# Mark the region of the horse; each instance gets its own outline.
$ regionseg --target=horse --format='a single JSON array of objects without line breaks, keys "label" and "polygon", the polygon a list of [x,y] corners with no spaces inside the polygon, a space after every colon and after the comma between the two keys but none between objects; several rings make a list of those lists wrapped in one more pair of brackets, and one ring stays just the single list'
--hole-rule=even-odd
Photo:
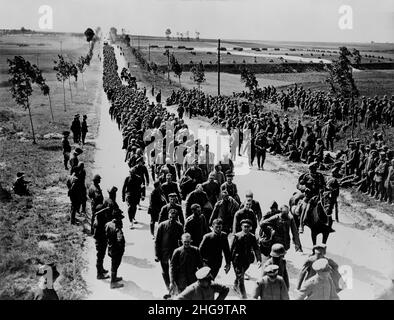
[{"label": "horse", "polygon": [[330,207],[329,197],[327,192],[322,194],[322,196],[318,195],[310,199],[309,203],[305,203],[303,200],[305,196],[300,192],[295,192],[289,201],[290,210],[294,217],[297,227],[299,227],[301,214],[305,205],[305,225],[309,227],[311,231],[311,236],[313,245],[315,245],[317,241],[317,235],[322,234],[323,238],[322,241],[325,245],[331,232],[332,232],[331,228],[328,223],[329,223],[330,216],[328,208]]}]

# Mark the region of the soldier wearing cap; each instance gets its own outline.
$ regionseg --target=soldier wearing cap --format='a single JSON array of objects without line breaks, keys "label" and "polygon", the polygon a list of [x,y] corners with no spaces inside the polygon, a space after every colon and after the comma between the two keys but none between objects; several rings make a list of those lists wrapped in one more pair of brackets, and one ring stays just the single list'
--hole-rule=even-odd
[{"label": "soldier wearing cap", "polygon": [[71,147],[69,142],[68,139],[70,132],[68,131],[63,131],[62,145],[63,155],[63,163],[66,170],[68,170],[68,163],[70,159]]},{"label": "soldier wearing cap", "polygon": [[238,205],[241,203],[240,198],[238,194],[237,186],[234,182],[233,184],[234,173],[232,171],[228,170],[226,173],[226,182],[224,182],[221,186],[221,191],[226,190],[227,190],[228,194],[236,201],[237,201]]},{"label": "soldier wearing cap", "polygon": [[175,210],[177,214],[177,221],[181,223],[183,227],[185,221],[183,213],[182,206],[177,203],[177,194],[175,193],[171,193],[168,195],[169,201],[169,203],[163,206],[160,211],[159,216],[159,218],[158,222],[160,223],[168,219],[168,214],[171,209]]},{"label": "soldier wearing cap", "polygon": [[122,201],[125,202],[126,200],[128,207],[128,215],[130,223],[130,228],[133,229],[134,227],[134,223],[136,223],[135,218],[137,207],[141,198],[141,196],[143,181],[141,177],[136,174],[136,170],[135,167],[130,169],[129,174],[125,179],[122,190]]},{"label": "soldier wearing cap", "polygon": [[327,245],[320,243],[313,246],[312,253],[307,259],[304,263],[297,283],[297,289],[299,290],[304,282],[316,274],[316,271],[312,268],[312,264],[319,259],[323,258],[327,259],[330,269],[330,274],[336,288],[337,293],[342,290],[339,284],[341,276],[338,270],[338,264],[331,259],[326,257],[326,251]]},{"label": "soldier wearing cap", "polygon": [[[185,288],[185,290],[178,295],[175,300],[224,300],[228,294],[229,288],[226,286],[215,283],[212,283],[212,279],[211,270],[209,267],[205,266],[196,271],[196,275],[197,281]],[[215,293],[219,293],[216,299],[215,298]]]},{"label": "soldier wearing cap", "polygon": [[376,192],[375,193],[375,199],[383,201],[385,194],[385,188],[384,186],[385,178],[388,174],[389,164],[387,160],[386,153],[384,152],[380,152],[380,156],[379,161],[375,169],[375,173],[374,177],[375,187]]},{"label": "soldier wearing cap", "polygon": [[84,190],[83,177],[79,171],[82,167],[76,166],[72,171],[71,175],[68,179],[66,183],[68,190],[68,195],[70,199],[71,205],[70,213],[71,217],[70,221],[72,225],[76,223],[76,212],[80,213],[80,209],[83,199],[83,192],[87,193],[85,188]]},{"label": "soldier wearing cap", "polygon": [[203,175],[202,171],[198,166],[198,162],[199,161],[195,160],[192,165],[192,166],[187,169],[184,174],[185,177],[190,177],[192,183],[191,184],[191,189],[193,190],[196,188],[197,184],[202,184],[203,182]]},{"label": "soldier wearing cap", "polygon": [[254,299],[267,300],[289,300],[288,289],[283,278],[278,274],[279,268],[276,264],[265,265],[263,275],[261,280],[257,281],[255,287],[253,297]]},{"label": "soldier wearing cap", "polygon": [[77,147],[73,152],[71,157],[69,161],[70,167],[70,173],[71,175],[77,166],[78,166],[79,162],[78,156],[82,154],[83,152],[83,150],[81,148]]},{"label": "soldier wearing cap", "polygon": [[135,174],[139,176],[142,180],[141,195],[141,200],[143,201],[146,195],[146,187],[149,186],[150,181],[149,180],[149,175],[147,167],[144,164],[144,159],[142,155],[141,157],[137,158],[135,168]]},{"label": "soldier wearing cap", "polygon": [[[124,235],[122,230],[123,226],[122,220],[124,217],[121,211],[115,211],[111,221],[107,222],[105,226],[105,232],[108,242],[108,254],[111,258],[111,278],[110,287],[111,289],[120,288],[125,285],[118,283],[123,280],[122,277],[117,277],[117,271],[119,267],[124,253],[125,247],[125,240]],[[116,193],[117,188],[109,190]]]},{"label": "soldier wearing cap", "polygon": [[233,221],[233,226],[232,230],[234,234],[235,233],[241,231],[241,224],[240,226],[241,221],[246,220],[244,219],[249,219],[252,223],[250,232],[254,235],[257,227],[257,221],[256,214],[253,212],[252,207],[252,200],[251,198],[247,198],[244,203],[242,207],[235,213]]},{"label": "soldier wearing cap", "polygon": [[[282,277],[286,285],[288,291],[289,289],[289,278],[286,266],[286,261],[284,258],[286,251],[283,245],[279,243],[274,243],[271,248],[270,257],[265,263],[263,267],[263,271],[265,269],[264,268],[270,265],[277,265],[278,267],[278,275]],[[265,275],[264,271],[263,273],[263,277]]]},{"label": "soldier wearing cap", "polygon": [[24,179],[25,174],[23,173],[25,172],[18,172],[17,175],[17,177],[14,183],[13,184],[13,189],[15,193],[16,194],[22,196],[30,196],[31,194],[28,188],[28,184],[31,182]]},{"label": "soldier wearing cap", "polygon": [[193,283],[197,280],[195,274],[197,270],[203,266],[202,259],[198,247],[193,246],[191,245],[192,239],[190,233],[184,233],[181,238],[182,244],[179,248],[175,249],[172,256],[170,264],[170,291],[175,292],[181,292],[188,286]]},{"label": "soldier wearing cap", "polygon": [[88,196],[91,201],[91,209],[92,215],[91,220],[92,232],[93,234],[93,223],[96,211],[96,207],[100,204],[103,204],[104,200],[104,198],[101,187],[100,188],[101,177],[99,174],[95,174],[92,180],[93,184],[89,187],[88,192]]},{"label": "soldier wearing cap", "polygon": [[247,298],[244,282],[245,271],[246,272],[250,265],[254,261],[256,256],[257,261],[257,265],[260,269],[261,265],[261,255],[257,241],[254,235],[250,231],[252,224],[250,220],[246,219],[241,221],[241,225],[242,231],[235,233],[231,247],[230,251],[231,253],[231,258],[233,265],[236,277],[234,284],[234,289],[237,293],[241,295],[243,299]]},{"label": "soldier wearing cap", "polygon": [[176,209],[171,209],[168,213],[168,219],[160,223],[159,224],[155,240],[155,261],[160,262],[162,270],[162,276],[166,286],[169,291],[170,288],[169,261],[170,261],[174,251],[179,246],[179,242],[183,233],[183,226],[177,220],[178,217]]},{"label": "soldier wearing cap", "polygon": [[87,115],[83,115],[83,120],[81,126],[81,137],[82,137],[81,139],[82,145],[85,145],[85,141],[86,135],[88,131],[88,126],[86,121],[87,117]]},{"label": "soldier wearing cap", "polygon": [[298,295],[295,300],[339,300],[339,297],[336,291],[336,287],[330,275],[330,267],[327,259],[321,258],[312,263],[312,268],[316,273],[316,274],[303,283],[301,287],[298,291]]},{"label": "soldier wearing cap", "polygon": [[78,143],[80,142],[81,130],[81,124],[79,119],[80,115],[78,114],[76,114],[73,121],[72,122],[70,129],[72,131],[73,135],[73,139],[74,143]]}]

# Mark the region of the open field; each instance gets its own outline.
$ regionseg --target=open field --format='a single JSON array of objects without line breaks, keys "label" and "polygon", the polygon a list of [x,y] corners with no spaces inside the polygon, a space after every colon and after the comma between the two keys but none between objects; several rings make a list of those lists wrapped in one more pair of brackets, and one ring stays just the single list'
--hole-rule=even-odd
[{"label": "open field", "polygon": [[[221,52],[221,63],[233,63],[240,64],[245,60],[246,64],[261,63],[283,63],[287,60],[289,62],[306,63],[310,59],[317,63],[320,60],[326,60],[330,61],[335,60],[338,56],[338,47],[345,45],[351,50],[354,48],[359,50],[362,57],[361,63],[382,63],[393,62],[394,58],[394,44],[367,44],[353,43],[349,44],[337,43],[313,43],[291,42],[247,41],[221,40],[221,46],[227,50]],[[149,46],[151,46],[150,53],[150,60],[159,65],[167,65],[167,57],[163,55],[167,45],[169,51],[174,54],[181,64],[189,64],[191,60],[193,63],[203,61],[204,64],[216,63],[217,59],[217,40],[202,39],[198,41],[191,39],[191,41],[179,40],[173,37],[169,40],[157,37],[132,36],[132,40],[131,45],[139,48],[144,54],[147,60],[149,56]],[[193,50],[186,50],[185,48],[193,48]],[[251,50],[251,48],[255,48],[260,51]]]},{"label": "open field", "polygon": [[[95,145],[92,140],[97,134],[99,121],[97,103],[101,68],[97,56],[99,49],[97,43],[91,64],[84,73],[86,92],[79,77],[76,87],[72,82],[73,103],[71,102],[68,84],[66,82],[66,112],[64,112],[62,84],[57,81],[53,69],[53,61],[60,52],[60,39],[64,54],[73,59],[88,53],[88,43],[82,38],[55,35],[39,36],[12,35],[0,37],[0,57],[1,80],[3,84],[0,88],[0,181],[3,187],[10,188],[18,171],[25,171],[26,179],[31,181],[30,189],[35,197],[26,198],[13,195],[12,201],[0,203],[0,226],[1,230],[0,253],[0,299],[27,299],[30,290],[36,287],[38,279],[35,274],[38,261],[43,262],[50,260],[56,261],[61,276],[59,283],[61,287],[58,291],[60,299],[78,299],[86,294],[86,286],[80,274],[86,263],[81,254],[84,246],[85,236],[84,232],[86,217],[79,217],[82,226],[71,226],[69,220],[69,201],[65,183],[69,173],[64,168],[61,141],[57,139],[43,139],[44,135],[52,133],[60,134],[64,130],[69,130],[74,113],[87,114],[89,130],[81,159],[85,164],[88,184],[92,175],[91,169],[94,157]],[[38,87],[33,86],[33,93],[30,99],[34,128],[38,138],[37,145],[32,145],[30,123],[27,111],[16,105],[9,91],[6,59],[20,54],[35,65],[37,52],[40,66],[50,88],[54,118],[52,123],[49,108],[48,97],[42,95]],[[13,43],[23,43],[29,46],[20,47]]]}]

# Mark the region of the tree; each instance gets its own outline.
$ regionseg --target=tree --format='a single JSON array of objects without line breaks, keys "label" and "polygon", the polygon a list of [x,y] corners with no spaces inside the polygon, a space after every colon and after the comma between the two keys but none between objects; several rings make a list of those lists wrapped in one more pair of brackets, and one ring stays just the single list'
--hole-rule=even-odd
[{"label": "tree", "polygon": [[191,69],[192,77],[191,75],[191,80],[197,83],[199,91],[200,89],[201,83],[205,82],[206,81],[205,74],[204,66],[201,60],[199,64],[194,64],[192,68]]},{"label": "tree", "polygon": [[156,76],[158,69],[158,68],[157,64],[152,61],[149,65],[150,71],[151,69]]},{"label": "tree", "polygon": [[71,86],[71,83],[70,78],[73,76],[76,82],[78,78],[78,69],[75,64],[71,61],[68,61],[67,64],[67,70],[69,86],[70,91],[71,101],[73,102]]},{"label": "tree", "polygon": [[178,42],[180,39],[180,33],[178,32],[176,32]]},{"label": "tree", "polygon": [[185,36],[186,34],[186,40],[189,41],[190,41],[189,32],[190,31],[186,31]]},{"label": "tree", "polygon": [[258,82],[254,73],[246,67],[244,65],[241,70],[241,82],[245,83],[245,88],[246,86],[249,90],[251,92],[257,89],[258,85]]},{"label": "tree", "polygon": [[175,60],[172,64],[172,70],[176,76],[177,76],[179,80],[179,84],[181,84],[181,77],[183,70],[183,68],[181,64],[179,64],[179,63],[175,58]]},{"label": "tree", "polygon": [[355,63],[356,67],[359,67],[361,63],[361,55],[359,51],[360,50],[354,49],[353,49],[352,53],[354,60],[354,65]]},{"label": "tree", "polygon": [[85,84],[84,81],[84,74],[86,62],[86,58],[83,56],[81,56],[78,60],[76,64],[76,65],[78,69],[79,73],[81,73],[82,81],[84,90],[86,90]]},{"label": "tree", "polygon": [[42,92],[44,96],[48,96],[49,103],[51,114],[52,121],[54,121],[54,119],[51,101],[50,93],[50,89],[48,85],[46,84],[45,79],[42,75],[42,71],[35,65],[32,66],[32,71],[31,76],[33,80],[33,82],[37,83],[39,85]]},{"label": "tree", "polygon": [[88,42],[92,41],[95,34],[93,30],[91,28],[87,28],[84,33],[86,38],[87,43]]},{"label": "tree", "polygon": [[59,60],[58,61],[54,61],[55,66],[54,67],[54,71],[56,71],[56,76],[57,80],[62,82],[63,87],[64,99],[64,112],[66,112],[65,90],[64,82],[69,76],[68,71],[68,67],[66,62],[65,61],[63,56],[62,55],[58,55]]},{"label": "tree", "polygon": [[171,31],[170,28],[167,28],[165,32],[165,34],[167,38],[167,40],[170,40]]},{"label": "tree", "polygon": [[9,66],[8,73],[12,76],[9,80],[12,85],[10,91],[17,104],[28,110],[32,132],[33,140],[33,144],[37,144],[36,143],[34,128],[32,119],[31,108],[29,100],[33,90],[32,87],[32,83],[34,83],[38,80],[37,69],[38,69],[35,65],[31,65],[29,61],[26,61],[23,57],[19,56],[15,56],[13,60],[7,59]]},{"label": "tree", "polygon": [[196,33],[195,31],[196,37],[197,42],[200,38],[200,32],[196,31]]},{"label": "tree", "polygon": [[180,35],[180,40],[183,41],[183,33],[179,33]]},{"label": "tree", "polygon": [[352,99],[360,94],[359,93],[353,78],[352,71],[351,63],[348,57],[352,57],[352,53],[345,47],[339,47],[339,56],[338,60],[327,66],[328,70],[328,77],[326,81],[330,86],[332,93],[339,97],[346,99]]}]

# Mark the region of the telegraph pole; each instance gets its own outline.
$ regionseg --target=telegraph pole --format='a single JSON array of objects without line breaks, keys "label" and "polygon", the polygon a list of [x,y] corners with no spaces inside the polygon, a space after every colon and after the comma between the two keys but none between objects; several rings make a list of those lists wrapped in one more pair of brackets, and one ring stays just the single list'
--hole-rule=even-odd
[{"label": "telegraph pole", "polygon": [[148,61],[150,61],[150,42],[148,45]]},{"label": "telegraph pole", "polygon": [[218,73],[218,96],[220,96],[220,39],[218,39],[218,69],[217,67]]}]

